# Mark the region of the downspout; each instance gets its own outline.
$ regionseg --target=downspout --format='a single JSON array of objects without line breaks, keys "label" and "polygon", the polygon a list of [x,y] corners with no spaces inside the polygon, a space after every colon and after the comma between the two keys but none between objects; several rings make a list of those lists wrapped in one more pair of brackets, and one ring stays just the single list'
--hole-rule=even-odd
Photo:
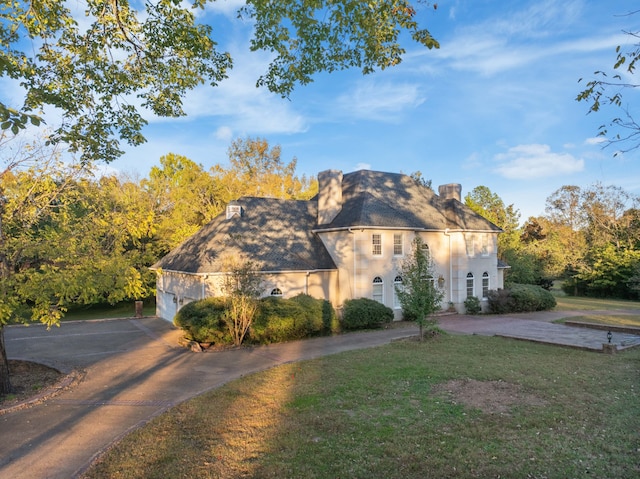
[{"label": "downspout", "polygon": [[353,292],[352,299],[356,299],[358,297],[356,293],[356,279],[357,281],[356,272],[356,264],[357,266],[356,257],[356,241],[355,232],[350,228],[348,228],[348,232],[352,234],[353,236],[352,246],[353,264],[353,286],[352,290]]},{"label": "downspout", "polygon": [[444,235],[448,237],[449,261],[449,302],[453,304],[453,279],[452,256],[452,249],[451,236],[449,228],[445,228]]},{"label": "downspout", "polygon": [[206,281],[208,277],[208,275],[204,275],[202,276],[201,289],[201,299],[205,299],[205,293]]},{"label": "downspout", "polygon": [[309,295],[309,277],[311,272],[309,271],[306,272],[305,283],[305,294],[308,295]]}]

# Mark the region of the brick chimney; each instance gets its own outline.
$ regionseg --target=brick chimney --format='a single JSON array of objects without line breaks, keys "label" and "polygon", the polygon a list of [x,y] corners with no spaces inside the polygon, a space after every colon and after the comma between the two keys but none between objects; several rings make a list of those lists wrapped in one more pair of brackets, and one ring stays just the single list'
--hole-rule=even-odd
[{"label": "brick chimney", "polygon": [[343,175],[341,171],[337,170],[326,170],[318,173],[318,184],[319,188],[318,195],[318,224],[323,225],[330,224],[342,209],[342,183]]},{"label": "brick chimney", "polygon": [[461,203],[461,196],[462,188],[461,184],[451,183],[450,184],[440,185],[438,188],[438,192],[439,196],[443,199],[454,199]]}]

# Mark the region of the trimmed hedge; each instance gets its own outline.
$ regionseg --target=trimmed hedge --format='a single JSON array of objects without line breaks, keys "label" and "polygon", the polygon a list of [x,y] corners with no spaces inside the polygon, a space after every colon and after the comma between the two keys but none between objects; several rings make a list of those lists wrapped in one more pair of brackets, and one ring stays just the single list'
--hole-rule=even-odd
[{"label": "trimmed hedge", "polygon": [[475,296],[471,296],[464,300],[465,313],[469,315],[479,315],[482,311],[482,307],[479,298]]},{"label": "trimmed hedge", "polygon": [[227,308],[227,302],[225,298],[216,297],[212,297],[201,300],[191,302],[183,306],[178,312],[173,320],[174,324],[185,331],[185,338],[191,340],[201,343],[228,344],[233,344],[233,340],[224,320],[223,315]]},{"label": "trimmed hedge", "polygon": [[361,298],[345,301],[341,323],[343,329],[348,330],[379,328],[393,320],[394,314],[392,309],[374,300],[366,298]]},{"label": "trimmed hedge", "polygon": [[301,294],[289,299],[269,297],[261,299],[259,311],[250,329],[250,338],[252,342],[267,344],[294,340],[321,334],[328,329],[325,325],[331,326],[335,319],[335,312],[327,301],[316,299],[304,294]]},{"label": "trimmed hedge", "polygon": [[508,289],[494,290],[489,290],[488,297],[489,313],[502,314],[516,312],[528,312],[550,310],[556,306],[556,301],[553,295],[548,291],[538,285],[511,284]]}]

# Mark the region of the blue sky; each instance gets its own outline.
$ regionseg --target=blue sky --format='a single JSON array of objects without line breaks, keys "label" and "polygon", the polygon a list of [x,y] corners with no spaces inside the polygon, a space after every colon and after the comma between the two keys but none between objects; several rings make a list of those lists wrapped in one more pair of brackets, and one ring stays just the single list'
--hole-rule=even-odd
[{"label": "blue sky", "polygon": [[[212,24],[220,46],[233,54],[235,67],[229,78],[216,88],[202,87],[189,94],[185,101],[186,119],[150,119],[144,133],[148,141],[144,146],[128,148],[125,156],[109,167],[144,177],[161,156],[170,152],[184,155],[206,167],[227,162],[227,150],[234,137],[260,137],[282,147],[282,160],[298,159],[298,173],[312,175],[329,168],[350,172],[361,168],[404,173],[419,171],[436,186],[446,183],[462,183],[463,195],[482,184],[521,211],[523,221],[529,216],[543,214],[546,197],[565,184],[588,186],[596,182],[619,186],[631,193],[640,195],[640,150],[613,157],[614,149],[603,149],[597,140],[598,126],[608,121],[614,113],[587,114],[587,104],[574,101],[582,86],[578,78],[592,79],[594,70],[609,69],[615,58],[615,46],[632,42],[622,31],[635,29],[640,16],[623,16],[637,8],[637,1],[535,0],[441,0],[437,9],[421,6],[419,17],[441,44],[440,50],[429,50],[409,42],[406,58],[399,66],[364,76],[357,70],[319,75],[312,84],[297,88],[288,100],[255,87],[256,78],[265,70],[269,57],[263,53],[249,53],[250,25],[237,21],[234,13],[240,1],[228,0],[209,6],[203,19]],[[640,99],[629,91],[624,98],[632,105]]]}]

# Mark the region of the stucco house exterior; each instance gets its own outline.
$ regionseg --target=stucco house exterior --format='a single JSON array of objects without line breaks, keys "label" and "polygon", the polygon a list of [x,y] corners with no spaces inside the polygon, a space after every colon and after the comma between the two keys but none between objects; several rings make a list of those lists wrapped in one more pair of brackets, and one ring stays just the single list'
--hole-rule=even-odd
[{"label": "stucco house exterior", "polygon": [[400,268],[405,256],[410,255],[414,236],[419,234],[433,258],[436,285],[444,291],[443,309],[452,306],[462,312],[468,295],[485,299],[488,290],[503,288],[505,266],[498,263],[496,238],[502,230],[461,203],[461,185],[453,184],[440,186],[437,194],[406,175],[365,170],[344,174],[340,171],[328,170],[318,173],[319,193],[309,201],[284,200],[271,198],[244,197],[228,205],[226,211],[169,253],[151,268],[157,271],[157,315],[170,321],[183,305],[193,300],[222,295],[222,283],[230,260],[252,260],[263,277],[264,295],[291,297],[301,293],[328,300],[339,309],[346,299],[365,297],[379,301],[393,309],[397,320],[402,319],[401,308],[395,293],[395,286],[402,283]]}]

